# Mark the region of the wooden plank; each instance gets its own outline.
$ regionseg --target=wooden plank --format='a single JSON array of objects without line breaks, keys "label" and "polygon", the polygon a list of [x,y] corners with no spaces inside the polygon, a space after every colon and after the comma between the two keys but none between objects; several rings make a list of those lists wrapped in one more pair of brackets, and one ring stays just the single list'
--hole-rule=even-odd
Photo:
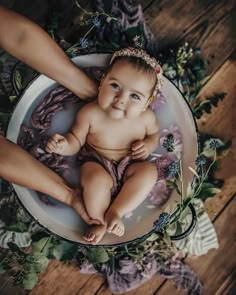
[{"label": "wooden plank", "polygon": [[93,275],[89,274],[81,274],[78,267],[74,265],[67,265],[55,260],[56,261],[51,261],[47,270],[40,275],[39,281],[35,288],[31,291],[31,295],[53,294],[64,295],[72,295],[77,293],[86,283]]},{"label": "wooden plank", "polygon": [[[97,290],[102,286],[104,282],[104,278],[102,276],[98,274],[93,274],[86,283],[76,294],[79,295],[88,295],[97,294]],[[110,291],[108,288],[107,289]],[[69,293],[67,294],[69,295]]]},{"label": "wooden plank", "polygon": [[[198,275],[200,279],[203,283],[204,289],[204,294],[217,294],[218,290],[220,290],[222,285],[224,285],[233,280],[235,280],[234,275],[233,269],[235,269],[236,261],[236,257],[235,228],[236,216],[235,214],[236,198],[232,196],[232,199],[221,215],[214,224],[216,229],[217,234],[220,242],[220,246],[218,250],[210,250],[207,254],[200,257],[194,258],[187,258],[186,263],[192,267],[192,269],[197,270]],[[181,290],[177,290],[169,281],[158,290],[158,295],[175,294],[175,295],[186,294],[186,291]]]},{"label": "wooden plank", "polygon": [[232,275],[227,277],[226,279],[217,291],[215,295],[235,295],[236,293],[236,270],[235,268],[232,272]]},{"label": "wooden plank", "polygon": [[204,56],[212,63],[208,69],[210,74],[223,63],[235,48],[235,44],[234,29],[235,25],[234,21],[235,17],[234,0],[218,1],[211,0],[203,1],[194,1],[180,0],[176,1],[166,0],[160,1],[159,0],[153,2],[145,12],[145,18],[156,38],[160,50],[171,47],[173,44],[180,43],[187,41],[193,46],[201,47],[204,53]]},{"label": "wooden plank", "polygon": [[207,200],[205,204],[211,219],[214,219],[231,197],[234,194],[236,186],[236,175],[235,171],[236,153],[235,147],[236,143],[236,129],[234,117],[236,113],[236,105],[235,100],[236,86],[235,82],[236,72],[236,63],[235,58],[236,54],[234,53],[222,66],[210,80],[203,89],[200,94],[201,99],[208,97],[215,93],[225,92],[227,94],[224,100],[220,102],[217,108],[214,108],[212,114],[206,114],[197,122],[200,132],[210,133],[211,134],[222,138],[226,141],[232,139],[233,146],[230,151],[220,162],[220,167],[216,174],[216,178],[223,178],[225,182],[222,192],[213,198]]},{"label": "wooden plank", "polygon": [[153,1],[154,3],[154,0],[138,0],[137,2],[141,4],[143,12],[144,11],[152,4]]},{"label": "wooden plank", "polygon": [[165,279],[158,275],[157,275],[155,276],[154,276],[149,280],[145,283],[140,286],[140,287],[132,291],[123,293],[125,295],[141,295],[145,294],[149,295],[150,294],[154,294],[155,290],[160,287],[165,280]]}]

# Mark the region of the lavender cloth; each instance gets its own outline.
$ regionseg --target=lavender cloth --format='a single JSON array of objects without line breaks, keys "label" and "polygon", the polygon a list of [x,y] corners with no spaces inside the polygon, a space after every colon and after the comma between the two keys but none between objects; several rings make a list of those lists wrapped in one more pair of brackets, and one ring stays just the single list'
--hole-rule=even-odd
[{"label": "lavender cloth", "polygon": [[[179,260],[175,260],[172,258],[159,260],[154,257],[154,255],[148,255],[143,258],[142,262],[143,266],[142,270],[141,268],[127,256],[113,260],[113,265],[106,263],[102,265],[100,273],[105,278],[112,293],[122,293],[130,291],[137,288],[147,281],[154,278],[155,275],[159,275],[166,279],[172,280],[176,287],[189,290],[188,295],[199,295],[203,294],[202,285],[196,274],[191,269],[191,268]],[[82,273],[96,273],[97,271],[91,263],[85,258],[81,264],[79,258],[77,262]]]},{"label": "lavender cloth", "polygon": [[110,160],[106,158],[100,154],[88,144],[85,144],[87,145],[83,146],[78,155],[78,165],[80,166],[86,162],[90,161],[99,163],[100,164],[104,167],[111,176],[113,180],[113,186],[111,192],[112,198],[113,198],[117,195],[120,190],[123,183],[123,177],[126,170],[128,166],[132,161],[131,156],[129,156],[129,155],[125,157],[118,163],[112,160]]}]

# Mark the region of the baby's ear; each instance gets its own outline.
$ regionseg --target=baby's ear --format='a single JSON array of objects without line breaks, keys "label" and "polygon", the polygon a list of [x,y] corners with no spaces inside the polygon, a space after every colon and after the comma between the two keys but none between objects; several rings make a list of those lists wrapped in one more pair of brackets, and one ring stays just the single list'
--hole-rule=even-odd
[{"label": "baby's ear", "polygon": [[98,88],[100,91],[100,88],[106,76],[107,75],[103,74],[100,80],[100,83]]}]

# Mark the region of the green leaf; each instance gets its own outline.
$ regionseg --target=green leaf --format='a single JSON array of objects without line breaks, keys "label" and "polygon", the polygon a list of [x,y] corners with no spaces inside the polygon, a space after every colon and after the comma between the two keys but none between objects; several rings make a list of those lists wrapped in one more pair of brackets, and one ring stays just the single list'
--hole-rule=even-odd
[{"label": "green leaf", "polygon": [[10,225],[6,227],[7,230],[15,232],[25,232],[29,229],[28,228],[23,222],[17,222],[16,224]]},{"label": "green leaf", "polygon": [[15,72],[14,79],[18,90],[21,90],[22,88],[22,78],[20,73],[17,69]]},{"label": "green leaf", "polygon": [[175,235],[178,235],[182,233],[182,227],[180,222],[178,220],[176,223]]},{"label": "green leaf", "polygon": [[0,274],[4,274],[7,270],[5,267],[5,261],[3,260],[1,261],[0,262]]},{"label": "green leaf", "polygon": [[193,194],[193,191],[192,186],[190,182],[188,182],[187,192],[187,196],[189,196]]},{"label": "green leaf", "polygon": [[38,277],[36,273],[31,272],[29,273],[28,273],[24,276],[23,281],[23,287],[27,290],[32,290],[34,288],[38,281]]},{"label": "green leaf", "polygon": [[216,194],[220,192],[221,191],[212,184],[210,183],[203,183],[201,187],[201,189],[199,193],[196,197],[204,201],[209,198],[214,196]]},{"label": "green leaf", "polygon": [[14,103],[16,101],[17,97],[18,96],[12,95],[14,96],[9,96],[9,99],[11,103]]},{"label": "green leaf", "polygon": [[181,194],[181,193],[176,182],[175,181],[167,180],[166,183],[168,186],[176,190],[176,191],[180,196]]},{"label": "green leaf", "polygon": [[33,242],[37,242],[43,238],[47,238],[46,237],[48,238],[50,236],[47,232],[43,231],[39,231],[41,232],[37,232],[32,235],[32,237],[31,237]]},{"label": "green leaf", "polygon": [[[208,139],[210,140],[205,141],[203,150],[202,154],[209,158],[213,158],[215,154],[215,150],[210,148],[210,144],[213,138]],[[224,146],[224,142],[220,139],[218,138],[214,138],[214,140],[216,140],[219,144],[219,148],[220,148]]]},{"label": "green leaf", "polygon": [[51,249],[53,246],[53,244],[50,239],[50,236],[46,237],[45,237],[36,242],[33,242],[31,246],[32,246],[33,253],[34,252],[40,252],[46,256],[50,255]]},{"label": "green leaf", "polygon": [[57,259],[61,261],[65,261],[72,260],[76,253],[77,253],[78,247],[75,243],[71,243],[62,240],[59,244],[54,247],[52,251],[52,255]]},{"label": "green leaf", "polygon": [[191,172],[199,179],[199,176],[195,169],[191,168],[193,167],[188,167]]},{"label": "green leaf", "polygon": [[16,253],[20,255],[21,256],[25,256],[25,253],[22,251],[21,250],[16,244],[12,242],[8,242],[7,244],[10,249],[13,253]]},{"label": "green leaf", "polygon": [[158,239],[159,237],[160,236],[156,233],[152,233],[146,240],[152,242]]},{"label": "green leaf", "polygon": [[49,261],[49,260],[46,256],[39,252],[32,252],[26,256],[26,261],[27,269],[31,272],[39,273],[46,269],[48,265]]},{"label": "green leaf", "polygon": [[109,259],[108,253],[106,251],[103,247],[98,247],[100,248],[90,248],[88,252],[88,260],[92,263],[94,264],[103,263],[107,262]]}]

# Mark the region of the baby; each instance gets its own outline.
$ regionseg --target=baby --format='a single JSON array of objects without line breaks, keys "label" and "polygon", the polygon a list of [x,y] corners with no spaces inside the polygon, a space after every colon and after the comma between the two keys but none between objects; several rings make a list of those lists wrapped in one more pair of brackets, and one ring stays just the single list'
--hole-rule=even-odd
[{"label": "baby", "polygon": [[161,84],[161,68],[155,59],[150,57],[145,51],[131,48],[126,48],[114,53],[108,69],[101,82],[97,99],[83,107],[77,114],[75,123],[70,132],[63,135],[57,134],[53,135],[48,142],[46,148],[47,152],[67,156],[72,155],[80,151],[78,159],[80,166],[80,182],[82,189],[85,206],[90,217],[101,222],[97,225],[90,225],[83,238],[91,244],[97,244],[107,231],[120,236],[124,235],[124,225],[121,219],[124,215],[134,210],[147,196],[156,182],[157,178],[157,170],[155,165],[145,159],[156,149],[159,139],[157,118],[154,112],[148,107],[160,88]]}]

